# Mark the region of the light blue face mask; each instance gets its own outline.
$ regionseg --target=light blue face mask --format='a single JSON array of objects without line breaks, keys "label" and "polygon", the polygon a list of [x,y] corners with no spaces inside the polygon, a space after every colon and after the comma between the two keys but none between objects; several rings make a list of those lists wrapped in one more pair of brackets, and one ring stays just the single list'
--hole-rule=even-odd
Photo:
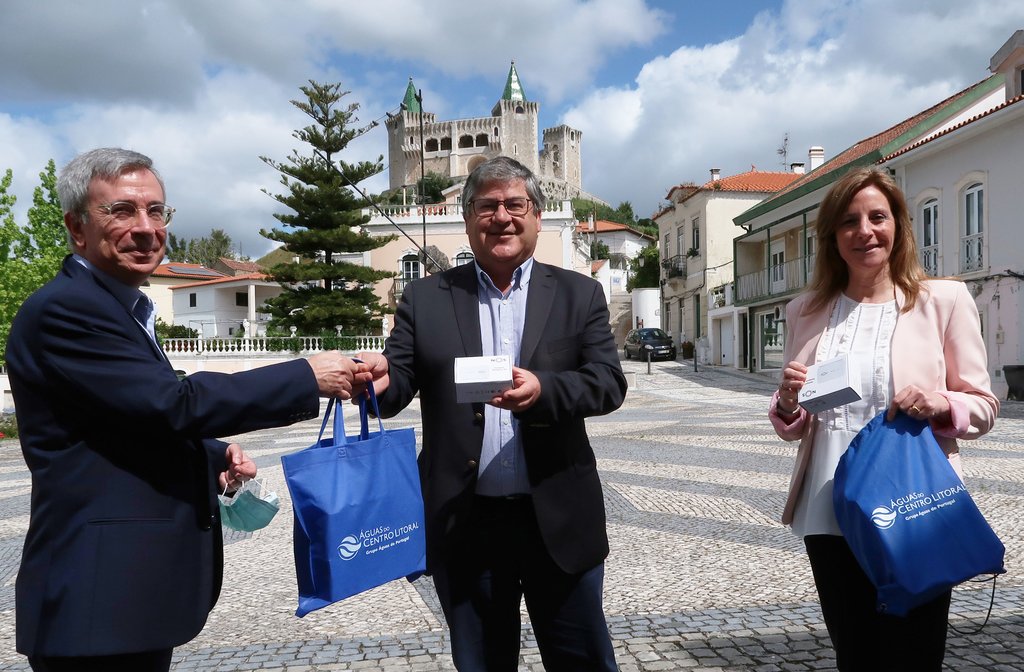
[{"label": "light blue face mask", "polygon": [[222,523],[227,527],[236,531],[251,532],[264,528],[269,524],[279,510],[279,499],[275,492],[271,492],[263,497],[258,496],[254,491],[258,492],[258,486],[251,488],[245,485],[231,497],[224,495],[219,495],[219,505]]}]

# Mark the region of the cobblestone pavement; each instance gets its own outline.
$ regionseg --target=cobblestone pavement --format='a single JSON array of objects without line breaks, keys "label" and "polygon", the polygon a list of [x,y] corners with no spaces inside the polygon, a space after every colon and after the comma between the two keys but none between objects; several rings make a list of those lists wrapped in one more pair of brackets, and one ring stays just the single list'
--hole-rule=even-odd
[{"label": "cobblestone pavement", "polygon": [[[764,414],[774,382],[766,378],[679,362],[647,364],[624,362],[632,383],[625,405],[616,413],[587,421],[605,486],[612,551],[606,565],[605,606],[619,664],[624,672],[656,670],[829,670],[835,666],[801,543],[778,522],[795,448],[775,438]],[[369,670],[416,671],[453,670],[441,613],[429,580],[393,582],[299,619],[294,616],[296,593],[291,547],[291,513],[279,457],[313,443],[319,423],[313,422],[237,437],[255,458],[270,486],[282,496],[282,512],[265,531],[226,537],[226,585],[202,635],[175,652],[173,670]],[[1006,402],[994,432],[964,447],[968,487],[1007,547],[1007,574],[999,579],[990,621],[979,634],[959,634],[951,629],[946,661],[950,670],[1024,670],[1024,577],[1024,402]],[[15,441],[0,442],[0,669],[28,669],[14,649],[14,579],[28,517],[29,479]],[[968,584],[955,589],[950,624],[964,633],[976,630],[990,604],[989,584]],[[528,624],[523,633],[522,670],[543,670]],[[419,410],[414,406],[387,425],[419,427]]]}]

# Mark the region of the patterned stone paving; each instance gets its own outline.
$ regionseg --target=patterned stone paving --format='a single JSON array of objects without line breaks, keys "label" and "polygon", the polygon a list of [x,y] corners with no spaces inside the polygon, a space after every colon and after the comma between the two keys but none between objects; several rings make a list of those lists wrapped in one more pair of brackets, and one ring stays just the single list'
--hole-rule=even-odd
[{"label": "patterned stone paving", "polygon": [[[775,382],[758,376],[673,362],[655,363],[649,375],[646,364],[623,362],[633,384],[621,410],[587,422],[604,482],[612,549],[606,567],[605,606],[622,671],[673,670],[826,670],[835,668],[801,543],[778,521],[795,449],[774,437],[764,413]],[[318,420],[279,430],[269,430],[236,437],[254,457],[268,486],[282,496],[282,512],[265,531],[225,536],[226,580],[221,598],[201,636],[175,652],[174,670],[452,670],[443,620],[429,580],[393,582],[299,619],[295,617],[295,584],[291,547],[291,510],[280,466],[280,455],[306,447],[316,439]],[[990,621],[978,634],[950,633],[946,664],[950,670],[1024,670],[1024,578],[1024,402],[1006,402],[994,432],[964,447],[967,486],[1007,547],[1007,574],[999,579]],[[15,441],[0,442],[0,669],[23,670],[28,666],[14,650],[14,579],[28,517],[29,478]],[[990,600],[989,583],[960,585],[954,592],[951,626],[971,633],[983,619]],[[531,631],[525,624],[521,670],[543,670]],[[421,427],[417,404],[385,425]]]}]

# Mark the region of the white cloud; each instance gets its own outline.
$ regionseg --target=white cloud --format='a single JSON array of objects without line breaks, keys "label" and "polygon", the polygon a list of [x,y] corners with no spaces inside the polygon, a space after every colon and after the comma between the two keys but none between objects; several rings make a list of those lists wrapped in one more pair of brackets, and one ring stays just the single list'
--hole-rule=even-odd
[{"label": "white cloud", "polygon": [[[257,232],[278,225],[271,215],[280,207],[259,189],[279,191],[278,174],[258,160],[261,154],[281,161],[301,145],[291,133],[309,121],[289,103],[307,79],[340,83],[353,93],[342,102],[359,102],[361,126],[396,108],[410,74],[437,119],[481,116],[491,109],[513,58],[531,99],[540,101],[546,113],[574,100],[559,120],[583,130],[584,187],[614,204],[629,199],[640,214],[649,214],[672,185],[689,180],[703,181],[712,166],[728,174],[750,168],[778,169],[776,149],[789,132],[792,161],[803,160],[808,146],[822,143],[830,155],[985,76],[989,57],[1024,20],[1024,6],[1010,0],[989,1],[984,9],[948,0],[907,4],[876,0],[811,0],[785,3],[779,12],[761,12],[736,39],[699,47],[681,45],[637,68],[629,84],[593,89],[598,74],[622,71],[622,56],[633,58],[674,22],[642,0],[525,0],[506,13],[472,0],[344,2],[337,0],[178,2],[155,0],[127,5],[119,0],[5,0],[5,39],[0,42],[2,106],[0,110],[0,171],[12,167],[19,209],[25,209],[47,159],[63,165],[76,153],[97,146],[128,146],[153,156],[167,181],[170,201],[180,210],[173,227],[179,235],[197,236],[222,227],[254,257],[271,247]],[[379,128],[356,140],[344,158],[361,161],[387,154],[386,134]],[[374,193],[387,187],[386,174],[361,184]],[[684,7],[662,2],[680,24],[686,21]]]},{"label": "white cloud", "polygon": [[[4,109],[0,111],[0,169],[12,168],[21,219],[48,158],[62,166],[77,152],[99,146],[125,146],[152,156],[166,181],[169,201],[178,208],[173,230],[182,237],[206,235],[211,228],[223,228],[255,257],[272,246],[256,232],[278,225],[271,215],[282,208],[259,188],[279,192],[278,174],[259,160],[261,154],[281,161],[300,144],[291,133],[309,121],[287,101],[303,96],[296,88],[312,78],[322,82],[340,81],[353,92],[342,103],[360,102],[359,124],[367,124],[397,106],[408,74],[413,76],[440,120],[464,111],[463,102],[446,97],[445,89],[460,77],[484,74],[501,86],[511,58],[530,70],[531,97],[551,103],[569,92],[581,92],[614,49],[651,40],[660,30],[657,11],[646,8],[642,0],[529,0],[500,15],[481,3],[453,0],[425,3],[403,0],[357,3],[328,0],[298,0],[290,3],[220,0],[216,3],[157,0],[127,5],[119,0],[47,0],[6,0],[4,10],[5,40],[0,41],[0,58],[9,66],[0,70],[0,87],[5,93]],[[364,160],[387,154],[386,134],[379,129],[357,140],[343,158]],[[387,188],[386,174],[359,185],[374,193]],[[489,110],[500,90],[482,93],[482,110]]]},{"label": "white cloud", "polygon": [[628,199],[642,216],[651,214],[672,185],[687,181],[705,182],[713,166],[727,175],[749,170],[752,164],[763,170],[783,170],[777,150],[789,133],[789,162],[805,161],[808,147],[823,144],[829,157],[987,76],[989,58],[1024,20],[1024,4],[996,2],[984,9],[952,2],[931,2],[923,8],[878,0],[818,2],[787,2],[779,13],[761,13],[741,37],[700,49],[684,46],[645,65],[632,85],[593,92],[564,114],[565,122],[583,131],[585,188],[614,204]]}]

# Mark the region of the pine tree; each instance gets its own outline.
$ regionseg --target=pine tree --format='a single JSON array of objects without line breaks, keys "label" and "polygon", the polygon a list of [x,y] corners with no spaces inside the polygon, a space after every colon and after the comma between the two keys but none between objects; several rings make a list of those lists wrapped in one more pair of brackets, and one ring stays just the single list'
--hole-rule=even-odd
[{"label": "pine tree", "polygon": [[361,210],[370,204],[349,187],[383,171],[382,156],[373,162],[346,163],[336,156],[362,131],[355,127],[358,104],[340,105],[341,99],[350,92],[341,90],[341,84],[321,84],[309,79],[309,86],[299,87],[307,99],[290,101],[314,122],[294,132],[293,136],[311,147],[311,155],[303,155],[294,149],[284,162],[260,156],[260,159],[282,174],[283,195],[265,192],[294,213],[273,215],[286,229],[261,230],[261,235],[284,244],[291,253],[313,263],[282,263],[268,269],[268,275],[285,285],[284,293],[267,302],[272,316],[271,328],[296,327],[300,335],[332,333],[338,324],[348,336],[379,332],[382,309],[372,284],[395,274],[343,261],[341,255],[345,253],[361,253],[384,245],[393,238],[374,238],[357,228],[370,220]]}]

